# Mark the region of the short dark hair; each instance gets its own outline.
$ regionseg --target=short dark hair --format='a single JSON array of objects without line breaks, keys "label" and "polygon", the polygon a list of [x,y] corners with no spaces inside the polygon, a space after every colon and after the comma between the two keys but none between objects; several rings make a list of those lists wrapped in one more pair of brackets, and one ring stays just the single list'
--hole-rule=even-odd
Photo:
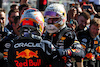
[{"label": "short dark hair", "polygon": [[100,19],[99,18],[95,18],[90,21],[90,26],[94,25],[99,26],[100,26]]},{"label": "short dark hair", "polygon": [[83,16],[85,19],[89,19],[90,18],[90,14],[88,12],[84,11],[82,13],[81,12],[79,16]]},{"label": "short dark hair", "polygon": [[10,9],[15,7],[19,5],[15,4],[12,4],[10,7]]},{"label": "short dark hair", "polygon": [[18,10],[10,10],[8,14],[8,17],[10,17],[11,13],[14,12],[18,12]]},{"label": "short dark hair", "polygon": [[4,12],[5,14],[5,9],[1,8],[0,7],[0,12]]}]

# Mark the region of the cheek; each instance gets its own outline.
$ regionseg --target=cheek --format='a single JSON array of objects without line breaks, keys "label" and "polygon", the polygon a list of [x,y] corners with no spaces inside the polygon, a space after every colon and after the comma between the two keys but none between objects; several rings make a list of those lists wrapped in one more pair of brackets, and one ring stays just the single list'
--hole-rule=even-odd
[{"label": "cheek", "polygon": [[87,20],[87,25],[90,24],[90,20]]},{"label": "cheek", "polygon": [[93,29],[90,28],[89,31],[91,34],[93,31]]},{"label": "cheek", "polygon": [[95,32],[93,31],[95,30],[91,30],[91,33]]},{"label": "cheek", "polygon": [[5,22],[6,22],[6,19],[2,20]]},{"label": "cheek", "polygon": [[16,28],[20,27],[18,26],[20,25],[16,25]]},{"label": "cheek", "polygon": [[78,23],[79,25],[83,23],[82,22],[81,20],[78,20]]},{"label": "cheek", "polygon": [[13,22],[14,21],[11,17],[10,21]]},{"label": "cheek", "polygon": [[81,20],[78,24],[79,26],[83,24],[82,23]]}]

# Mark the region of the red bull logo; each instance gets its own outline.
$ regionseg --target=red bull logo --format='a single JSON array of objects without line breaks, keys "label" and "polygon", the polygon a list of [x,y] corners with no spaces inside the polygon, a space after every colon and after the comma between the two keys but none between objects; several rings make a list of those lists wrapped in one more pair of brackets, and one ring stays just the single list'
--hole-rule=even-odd
[{"label": "red bull logo", "polygon": [[[40,66],[41,64],[41,59],[39,59],[38,52],[38,51],[37,49],[34,53],[32,50],[26,49],[25,50],[20,52],[18,51],[16,51],[16,56],[17,54],[16,59],[17,59],[21,57],[22,58],[26,58],[26,60],[22,62],[21,60],[14,60],[15,63],[17,67],[22,67],[35,66]],[[35,58],[36,59],[33,58],[34,56]],[[34,59],[29,59],[32,58]]]},{"label": "red bull logo", "polygon": [[36,59],[38,60],[34,62],[32,59],[30,59],[28,60],[27,58],[25,62],[19,62],[18,60],[14,60],[14,62],[15,62],[17,67],[22,67],[35,66],[40,66],[41,64],[41,59]]},{"label": "red bull logo", "polygon": [[17,54],[16,58],[20,58],[20,57],[28,59],[31,58],[36,57],[34,58],[39,58],[38,54],[37,56],[38,52],[39,51],[36,51],[34,52],[28,49],[24,49],[26,50],[20,52],[20,54],[17,50],[16,52],[16,56]]}]

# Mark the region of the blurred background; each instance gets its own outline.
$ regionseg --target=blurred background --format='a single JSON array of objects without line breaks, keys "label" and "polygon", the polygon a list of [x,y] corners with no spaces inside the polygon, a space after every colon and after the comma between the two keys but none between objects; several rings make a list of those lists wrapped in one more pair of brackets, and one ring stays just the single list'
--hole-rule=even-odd
[{"label": "blurred background", "polygon": [[[70,8],[72,6],[70,5],[75,5],[76,4],[77,5],[78,4],[78,0],[47,0],[47,5],[48,5],[52,3],[63,3],[65,6],[67,12]],[[0,0],[0,7],[4,8],[6,10],[6,14],[9,12],[10,8],[11,5],[15,3],[18,5],[19,5],[19,0]],[[38,4],[36,4],[40,1],[38,0],[29,0],[28,3],[34,8],[38,8]]]}]

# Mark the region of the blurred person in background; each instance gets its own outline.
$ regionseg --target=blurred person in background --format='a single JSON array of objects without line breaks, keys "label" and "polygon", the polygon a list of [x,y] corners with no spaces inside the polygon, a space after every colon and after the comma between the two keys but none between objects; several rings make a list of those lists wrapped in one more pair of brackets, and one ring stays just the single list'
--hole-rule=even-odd
[{"label": "blurred person in background", "polygon": [[67,20],[69,23],[71,19],[75,20],[77,12],[77,9],[74,7],[73,7],[68,11],[67,16]]},{"label": "blurred person in background", "polygon": [[[5,26],[6,21],[4,20],[6,20],[5,11],[3,8],[0,8],[0,53],[1,51],[0,56],[0,66],[3,67],[7,67],[8,65],[8,53],[9,47],[12,45],[9,43],[13,43],[11,42],[12,38],[12,34],[11,33]],[[1,54],[2,52],[3,56]],[[1,58],[1,56],[2,56],[2,57]]]},{"label": "blurred person in background", "polygon": [[[77,35],[79,33],[77,32],[84,30],[85,27],[88,28],[85,26],[90,24],[90,14],[88,12],[84,11],[81,13],[80,14],[78,17],[78,21],[77,19],[78,25],[78,26],[75,31]],[[87,30],[87,29],[86,28],[86,30]]]},{"label": "blurred person in background", "polygon": [[24,3],[28,4],[28,1],[30,0],[19,0],[20,5],[24,4]]},{"label": "blurred person in background", "polygon": [[74,7],[73,7],[68,11],[67,16],[67,23],[66,21],[67,26],[73,29],[74,31],[78,25],[76,18],[77,14],[77,9]]},{"label": "blurred person in background", "polygon": [[19,16],[19,14],[18,10],[10,10],[8,14],[8,18],[9,22],[7,26],[6,24],[7,29],[11,32],[13,33],[12,23],[14,23],[14,18],[17,16]]},{"label": "blurred person in background", "polygon": [[91,19],[93,19],[95,14],[97,14],[96,10],[94,9],[94,5],[92,4],[88,1],[81,6],[81,7],[83,11],[87,11],[91,16]]},{"label": "blurred person in background", "polygon": [[20,18],[21,17],[17,16],[14,18],[14,23],[12,23],[13,32],[16,38],[17,35],[18,37],[20,33],[19,32],[20,19]]},{"label": "blurred person in background", "polygon": [[0,31],[4,32],[8,32],[10,35],[9,31],[10,32],[5,26],[6,22],[5,10],[2,8],[0,8]]},{"label": "blurred person in background", "polygon": [[[20,7],[18,5],[14,3],[14,5],[13,3],[10,7],[10,10],[18,10],[19,12],[18,8]],[[7,26],[9,22],[8,17],[8,13],[6,17],[7,18],[6,21],[7,22],[6,24]]]},{"label": "blurred person in background", "polygon": [[89,60],[87,65],[84,65],[84,67],[88,66],[89,67],[98,67],[96,66],[97,64],[95,66],[95,62],[96,60],[94,59],[100,60],[100,48],[99,50],[100,46],[100,34],[99,36],[100,32],[100,19],[96,18],[95,18],[90,21],[90,25],[89,29],[85,31],[81,31],[79,32],[77,38],[78,36],[78,39],[86,52],[85,60],[86,59],[88,59]]},{"label": "blurred person in background", "polygon": [[78,4],[77,7],[75,7],[77,10],[77,12],[75,20],[77,20],[79,15],[81,15],[79,14],[83,12],[82,11],[80,4]]}]

